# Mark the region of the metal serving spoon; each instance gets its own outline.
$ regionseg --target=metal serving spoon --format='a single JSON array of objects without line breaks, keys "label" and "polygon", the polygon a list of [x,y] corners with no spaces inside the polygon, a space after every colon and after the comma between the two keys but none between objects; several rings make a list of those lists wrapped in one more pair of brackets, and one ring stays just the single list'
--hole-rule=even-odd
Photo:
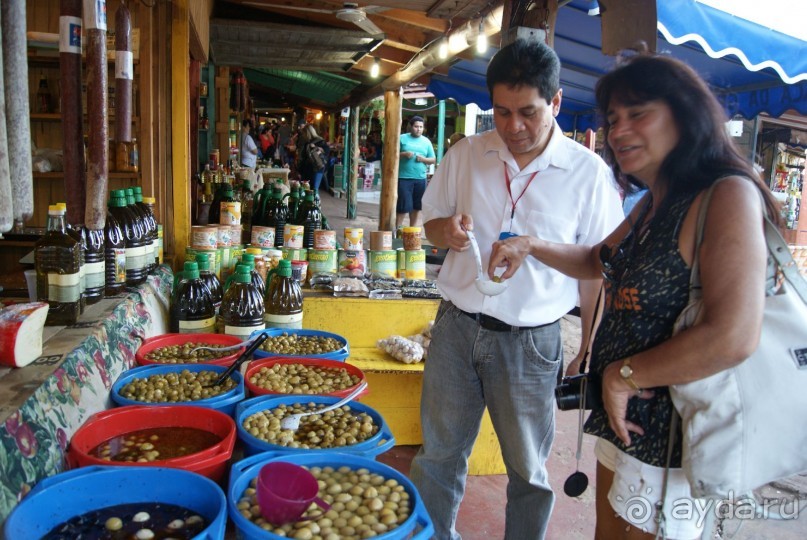
[{"label": "metal serving spoon", "polygon": [[508,286],[506,282],[496,282],[491,280],[485,279],[483,269],[480,250],[474,234],[472,231],[463,228],[472,246],[477,266],[477,276],[475,283],[478,290],[483,294],[489,296],[493,296],[501,294],[506,290]]},{"label": "metal serving spoon", "polygon": [[245,346],[249,346],[252,342],[252,340],[247,340],[230,346],[220,347],[199,346],[190,350],[187,354],[189,356],[195,352],[201,350],[224,351],[232,350],[236,350],[240,348]]},{"label": "metal serving spoon", "polygon": [[324,408],[309,412],[299,413],[292,414],[281,419],[280,425],[282,430],[290,430],[295,431],[299,428],[300,420],[304,416],[319,414],[338,408],[351,401],[363,391],[368,385],[366,381],[362,381],[349,395],[337,402]]},{"label": "metal serving spoon", "polygon": [[228,379],[235,370],[237,370],[244,361],[250,358],[255,351],[268,337],[268,333],[263,332],[251,341],[250,344],[244,352],[222,373],[220,377],[207,387],[220,385]]}]

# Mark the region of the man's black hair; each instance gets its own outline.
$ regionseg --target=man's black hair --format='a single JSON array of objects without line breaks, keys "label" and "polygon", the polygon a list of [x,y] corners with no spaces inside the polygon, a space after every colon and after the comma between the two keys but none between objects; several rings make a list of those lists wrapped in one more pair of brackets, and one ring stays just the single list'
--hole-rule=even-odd
[{"label": "man's black hair", "polygon": [[510,87],[517,87],[526,86],[536,88],[542,97],[549,103],[558,91],[560,87],[560,61],[555,51],[543,42],[528,40],[518,39],[503,48],[492,57],[487,69],[486,82],[492,98],[494,85],[504,84]]},{"label": "man's black hair", "polygon": [[424,119],[420,116],[416,115],[416,116],[411,117],[410,121],[409,119],[409,123],[410,127],[412,125],[416,122],[424,122]]}]

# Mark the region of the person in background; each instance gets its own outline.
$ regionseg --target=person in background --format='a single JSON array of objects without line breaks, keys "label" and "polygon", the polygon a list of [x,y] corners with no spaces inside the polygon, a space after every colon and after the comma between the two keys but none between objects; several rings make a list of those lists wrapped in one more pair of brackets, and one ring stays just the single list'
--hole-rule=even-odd
[{"label": "person in background", "polygon": [[274,139],[271,132],[271,128],[268,124],[261,127],[259,138],[260,142],[260,146],[263,156],[270,160],[272,159],[272,155],[274,144]]},{"label": "person in background", "polygon": [[[604,118],[605,156],[623,189],[646,188],[647,193],[618,228],[603,241],[568,243],[545,233],[529,239],[511,239],[495,243],[487,272],[506,267],[503,277],[519,274],[521,265],[537,260],[572,277],[585,280],[605,275],[605,307],[592,347],[590,372],[601,384],[603,405],[594,407],[584,429],[596,437],[597,474],[596,487],[596,538],[652,539],[657,531],[662,507],[665,538],[684,540],[702,537],[702,516],[678,514],[673,509],[684,500],[697,507],[708,501],[691,501],[690,487],[682,470],[682,434],[678,426],[667,473],[667,454],[674,408],[668,387],[701,379],[742,362],[756,348],[760,334],[765,296],[776,279],[766,280],[767,251],[763,230],[763,211],[776,220],[776,205],[768,190],[726,131],[724,111],[703,80],[688,65],[669,57],[636,54],[596,83],[597,108]],[[703,241],[698,253],[703,302],[700,319],[691,327],[673,336],[673,325],[689,301],[691,269],[695,253],[697,220],[704,194],[719,179],[707,208]],[[639,489],[649,511],[637,516],[630,508]],[[566,374],[579,372],[579,364],[572,363]]]},{"label": "person in background", "polygon": [[554,438],[555,412],[554,390],[563,366],[560,319],[580,302],[583,330],[580,351],[585,351],[600,280],[595,278],[578,282],[530,258],[507,277],[508,288],[499,296],[485,297],[475,286],[477,271],[466,230],[474,230],[485,267],[499,237],[521,246],[538,237],[573,243],[593,243],[605,238],[623,218],[618,192],[611,171],[599,156],[565,136],[555,120],[561,106],[560,62],[554,50],[539,42],[518,40],[502,48],[491,60],[487,70],[487,84],[493,105],[495,130],[463,138],[447,153],[430,182],[422,201],[427,238],[436,246],[450,249],[436,281],[443,298],[435,318],[428,360],[424,369],[421,405],[422,446],[412,464],[411,476],[436,527],[435,537],[444,540],[460,539],[455,527],[458,508],[463,497],[470,454],[487,407],[500,444],[508,477],[505,540],[544,539],[555,499],[547,477],[546,462]]},{"label": "person in background", "polygon": [[277,129],[277,135],[275,138],[279,152],[280,166],[284,167],[290,164],[290,158],[287,146],[290,145],[292,133],[291,127],[285,119],[282,119],[280,124]]},{"label": "person in background", "polygon": [[327,166],[330,152],[330,148],[327,142],[321,137],[317,133],[313,125],[307,123],[301,130],[297,139],[298,155],[300,155],[300,168],[301,180],[308,181],[312,189],[317,196],[324,173]]},{"label": "person in background", "polygon": [[448,138],[446,152],[449,150],[461,140],[467,136],[461,132],[455,132]]},{"label": "person in background", "polygon": [[428,138],[423,135],[424,125],[423,117],[413,116],[409,122],[409,133],[400,136],[400,154],[398,188],[398,198],[396,212],[396,228],[401,227],[407,215],[409,216],[409,226],[418,226],[420,222],[420,214],[422,207],[422,198],[425,191],[428,165],[435,163],[436,159],[432,144]]},{"label": "person in background", "polygon": [[240,161],[242,166],[245,167],[254,169],[255,168],[259,152],[258,148],[250,133],[252,129],[252,120],[247,118],[242,121],[242,129],[240,143]]}]

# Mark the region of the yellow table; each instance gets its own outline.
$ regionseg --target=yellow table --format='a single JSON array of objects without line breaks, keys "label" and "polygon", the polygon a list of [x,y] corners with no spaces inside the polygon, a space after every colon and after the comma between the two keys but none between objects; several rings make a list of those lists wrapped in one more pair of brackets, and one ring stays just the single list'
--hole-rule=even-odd
[{"label": "yellow table", "polygon": [[[371,392],[361,401],[379,412],[391,428],[398,445],[422,444],[420,421],[420,399],[422,384],[423,363],[405,364],[394,360],[375,346],[378,340],[394,334],[405,336],[420,333],[429,321],[433,320],[439,304],[438,300],[407,299],[397,300],[373,300],[365,298],[338,298],[317,294],[306,294],[304,301],[304,327],[336,333],[345,337],[349,343],[350,355],[347,361],[364,371]],[[479,435],[469,461],[469,475],[501,474],[505,473],[500,448],[487,410],[484,415]]]}]

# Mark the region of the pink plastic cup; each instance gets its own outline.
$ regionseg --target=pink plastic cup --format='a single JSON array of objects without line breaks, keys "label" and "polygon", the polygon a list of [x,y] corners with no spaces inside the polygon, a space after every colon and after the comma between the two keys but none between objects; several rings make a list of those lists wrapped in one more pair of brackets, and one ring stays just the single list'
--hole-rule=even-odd
[{"label": "pink plastic cup", "polygon": [[258,502],[263,518],[274,525],[282,525],[287,523],[319,518],[323,513],[311,516],[302,517],[313,502],[326,511],[331,507],[317,496],[319,488],[316,479],[311,473],[302,467],[288,462],[271,462],[262,467],[258,475],[256,490]]}]

